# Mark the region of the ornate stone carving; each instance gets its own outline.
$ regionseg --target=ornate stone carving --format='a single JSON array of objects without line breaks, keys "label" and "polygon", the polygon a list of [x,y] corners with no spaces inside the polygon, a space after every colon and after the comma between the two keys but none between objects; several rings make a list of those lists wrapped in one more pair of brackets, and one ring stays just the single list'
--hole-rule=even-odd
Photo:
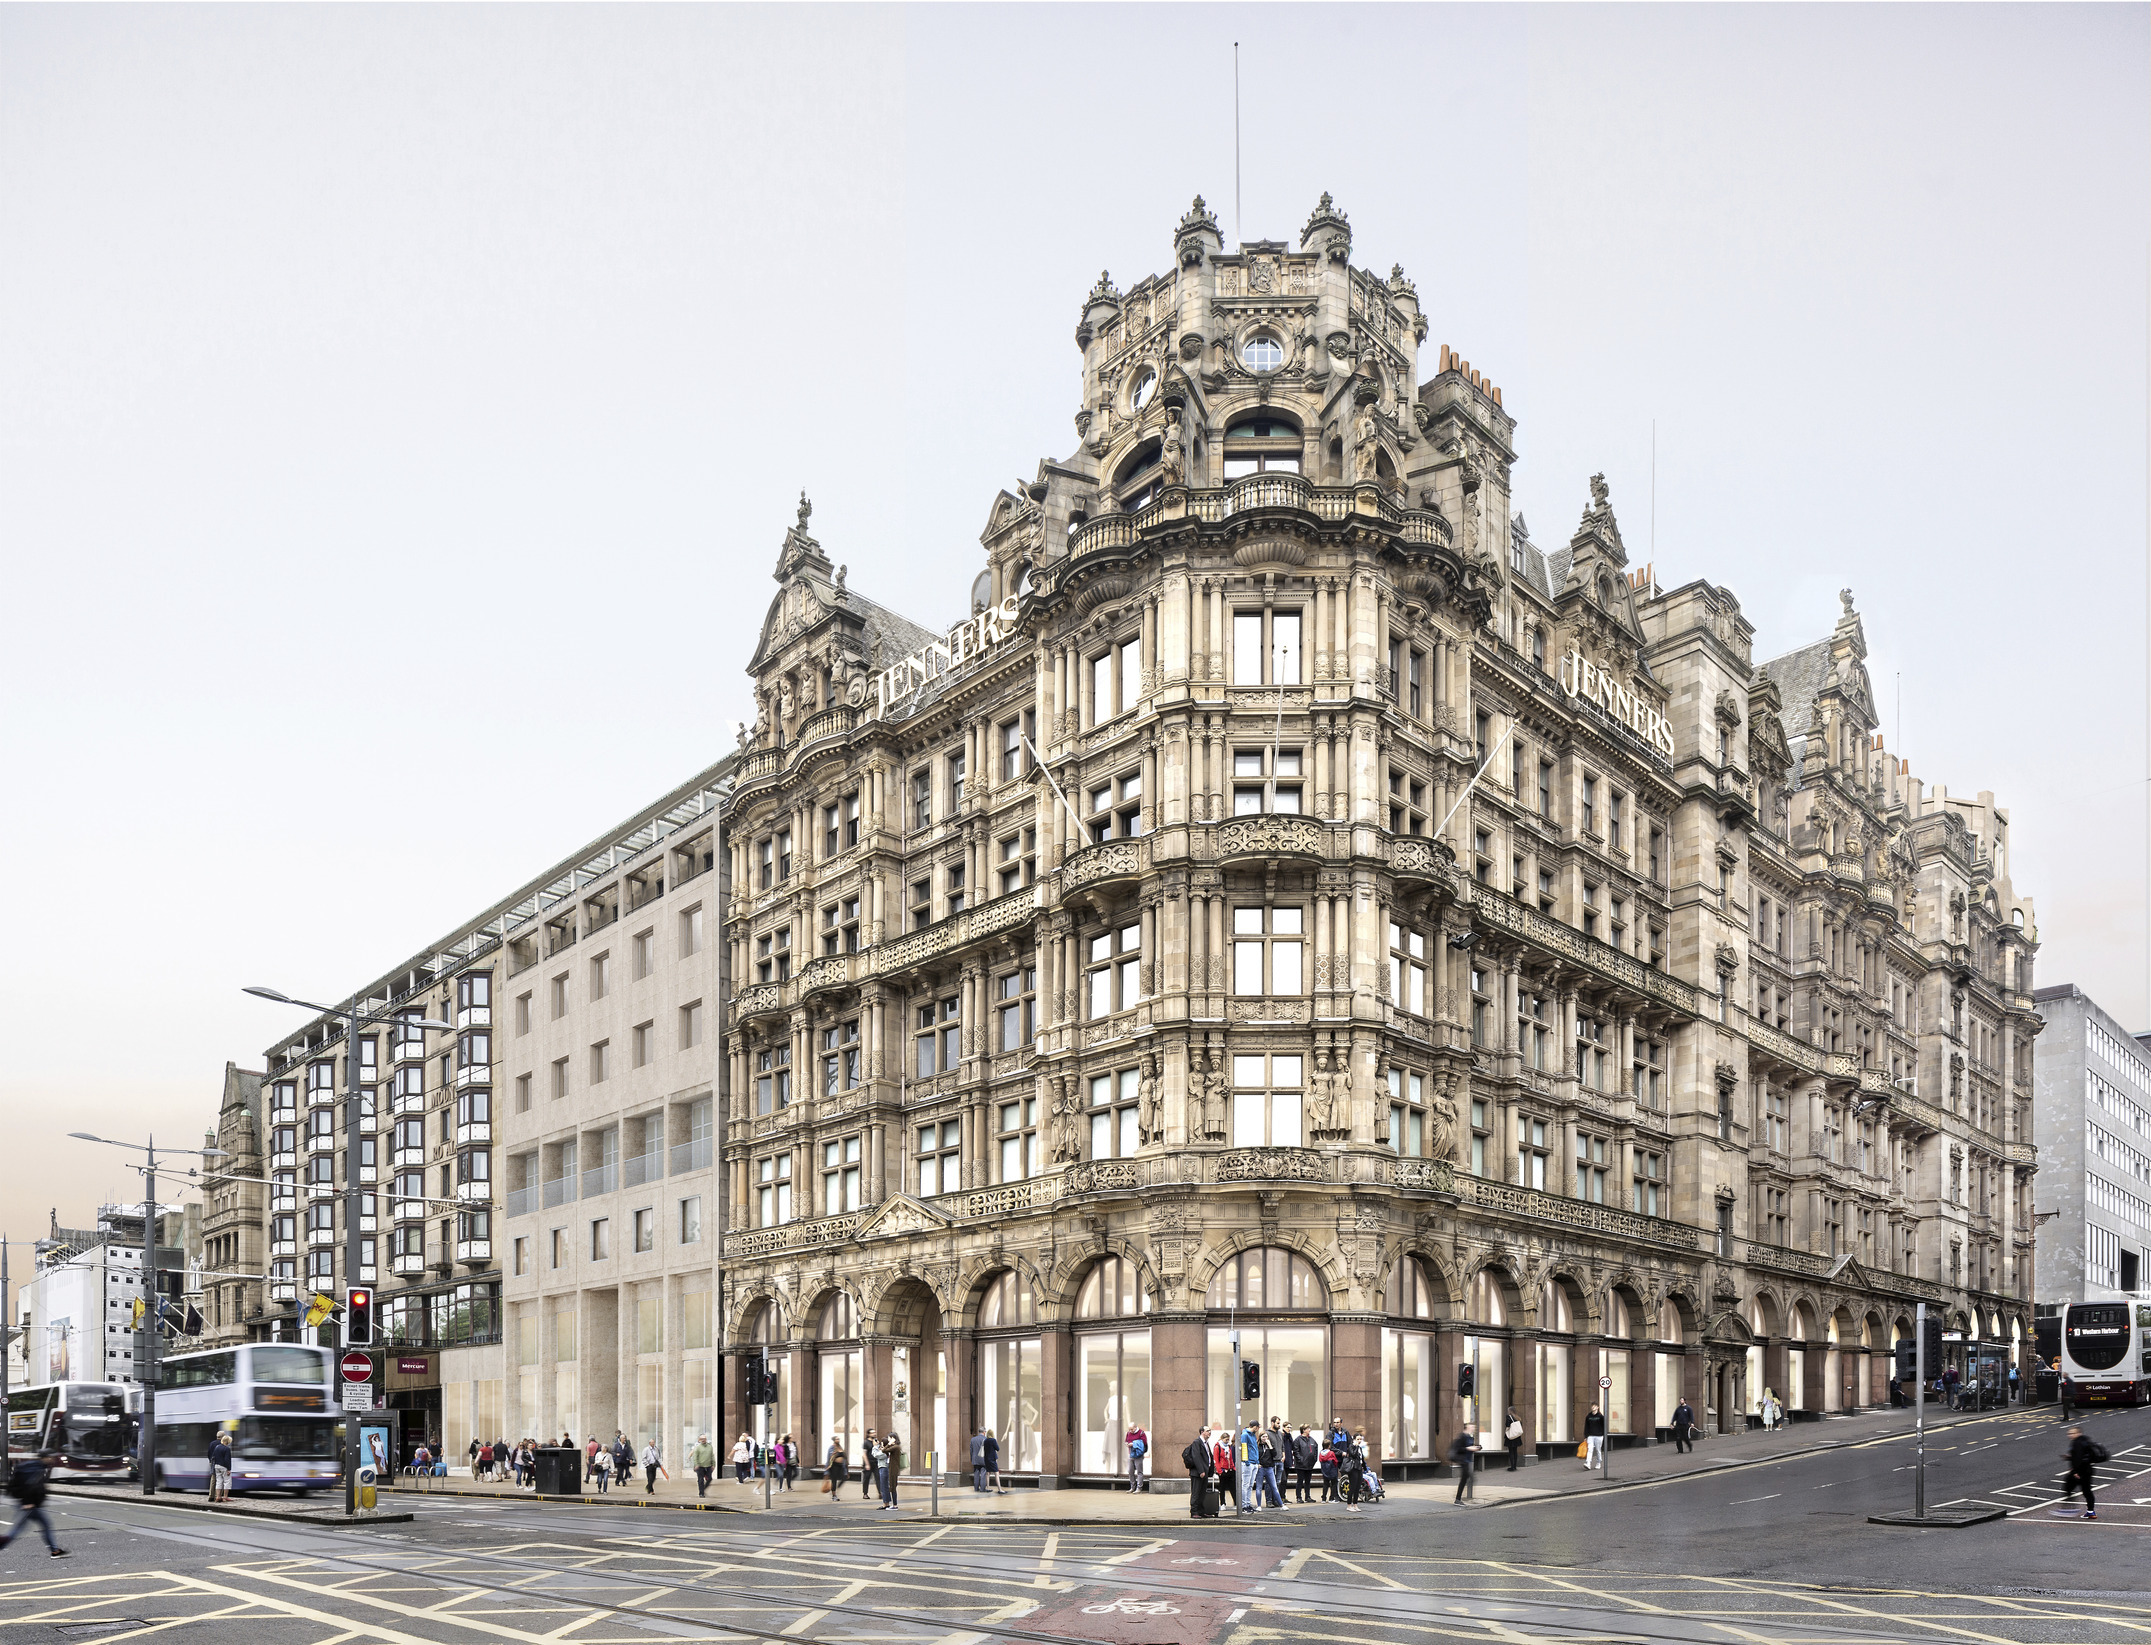
[{"label": "ornate stone carving", "polygon": [[1234,1150],[1219,1157],[1215,1177],[1216,1181],[1325,1181],[1322,1157],[1310,1150],[1286,1148]]}]

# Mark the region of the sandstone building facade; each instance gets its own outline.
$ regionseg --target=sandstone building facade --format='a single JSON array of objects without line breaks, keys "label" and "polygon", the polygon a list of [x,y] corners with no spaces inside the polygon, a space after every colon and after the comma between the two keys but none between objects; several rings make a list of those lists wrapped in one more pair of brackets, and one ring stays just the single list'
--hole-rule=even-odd
[{"label": "sandstone building facade", "polygon": [[1078,447],[991,503],[970,604],[924,627],[855,591],[799,513],[751,669],[759,712],[734,773],[722,939],[734,987],[724,1025],[722,1351],[776,1365],[778,1406],[749,1414],[727,1377],[727,1431],[768,1422],[816,1456],[894,1428],[914,1463],[991,1428],[1012,1471],[1059,1483],[1124,1474],[1123,1431],[1140,1421],[1168,1459],[1204,1418],[1345,1419],[1395,1463],[1432,1462],[1460,1422],[1493,1437],[1513,1404],[1535,1445],[1573,1444],[1604,1377],[1615,1432],[1648,1436],[1683,1393],[1718,1427],[1744,1421],[1765,1385],[1795,1407],[1829,1411],[1884,1399],[1888,1349],[1924,1299],[1973,1337],[2008,1340],[2028,1323],[2032,909],[2010,886],[2006,811],[1923,787],[1883,745],[1850,595],[1826,639],[1766,662],[1731,591],[1632,568],[1601,479],[1560,548],[1539,547],[1509,502],[1517,426],[1498,389],[1445,346],[1422,377],[1427,324],[1411,281],[1354,266],[1349,223],[1325,196],[1298,241],[1225,244],[1200,200],[1176,228],[1172,268],[1122,291],[1102,277],[1081,309]]}]

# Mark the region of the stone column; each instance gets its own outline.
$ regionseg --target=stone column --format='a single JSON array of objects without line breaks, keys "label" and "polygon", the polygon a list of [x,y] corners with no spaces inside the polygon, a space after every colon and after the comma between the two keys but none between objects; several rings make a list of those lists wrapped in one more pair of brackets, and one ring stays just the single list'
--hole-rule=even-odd
[{"label": "stone column", "polygon": [[1184,1493],[1190,1488],[1185,1471],[1178,1463],[1179,1452],[1195,1436],[1205,1419],[1207,1354],[1206,1315],[1199,1313],[1150,1315],[1152,1350],[1151,1435],[1155,1456],[1152,1492]]},{"label": "stone column", "polygon": [[1041,1331],[1041,1412],[1038,1420],[1041,1449],[1041,1489],[1057,1489],[1076,1471],[1075,1410],[1078,1398],[1077,1372],[1073,1362],[1074,1340],[1067,1328],[1048,1328]]},{"label": "stone column", "polygon": [[947,1432],[947,1457],[943,1470],[943,1485],[970,1484],[969,1441],[980,1424],[976,1407],[976,1346],[971,1327],[944,1324],[939,1334],[941,1352],[946,1356],[947,1374],[945,1397]]},{"label": "stone column", "polygon": [[1331,1355],[1332,1369],[1331,1414],[1341,1417],[1349,1430],[1366,1432],[1371,1450],[1379,1457],[1382,1440],[1380,1354],[1383,1319],[1378,1315],[1331,1314]]}]

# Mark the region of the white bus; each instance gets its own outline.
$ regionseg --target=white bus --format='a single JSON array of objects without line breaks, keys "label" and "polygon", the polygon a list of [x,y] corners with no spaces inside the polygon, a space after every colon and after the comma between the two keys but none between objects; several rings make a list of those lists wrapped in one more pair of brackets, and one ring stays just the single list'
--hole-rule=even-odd
[{"label": "white bus", "polygon": [[2137,1405],[2151,1400],[2151,1302],[2118,1299],[2068,1303],[2062,1312],[2061,1333],[2061,1374],[2072,1382],[2075,1403]]},{"label": "white bus", "polygon": [[6,1405],[10,1452],[18,1456],[30,1451],[57,1450],[62,1458],[56,1473],[62,1476],[118,1475],[127,1468],[134,1425],[127,1419],[127,1386],[113,1382],[65,1381],[9,1390]]},{"label": "white bus", "polygon": [[160,1362],[156,1406],[156,1482],[161,1489],[207,1490],[209,1445],[219,1428],[225,1431],[232,1450],[233,1491],[294,1490],[303,1493],[340,1484],[340,1417],[329,1405],[335,1355],[331,1350],[303,1345],[262,1343],[174,1356]]}]

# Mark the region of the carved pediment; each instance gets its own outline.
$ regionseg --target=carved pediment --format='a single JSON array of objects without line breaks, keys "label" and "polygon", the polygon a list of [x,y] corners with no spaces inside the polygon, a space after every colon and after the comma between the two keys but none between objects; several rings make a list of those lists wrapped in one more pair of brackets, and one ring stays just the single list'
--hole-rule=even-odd
[{"label": "carved pediment", "polygon": [[910,1195],[899,1193],[893,1195],[865,1217],[854,1236],[861,1241],[882,1237],[940,1232],[952,1227],[954,1219]]}]

